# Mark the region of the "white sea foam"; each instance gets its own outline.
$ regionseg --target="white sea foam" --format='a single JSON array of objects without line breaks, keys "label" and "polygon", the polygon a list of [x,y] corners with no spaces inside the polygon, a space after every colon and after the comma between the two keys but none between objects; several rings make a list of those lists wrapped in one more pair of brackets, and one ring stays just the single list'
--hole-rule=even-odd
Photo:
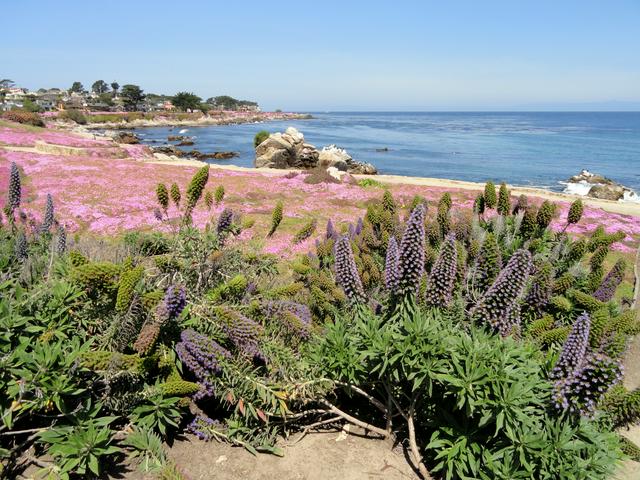
[{"label": "white sea foam", "polygon": [[590,190],[593,185],[585,181],[578,182],[559,182],[565,186],[563,193],[583,196],[587,196]]},{"label": "white sea foam", "polygon": [[640,203],[640,197],[635,191],[631,190],[625,190],[623,198],[623,199],[619,201],[628,202]]}]

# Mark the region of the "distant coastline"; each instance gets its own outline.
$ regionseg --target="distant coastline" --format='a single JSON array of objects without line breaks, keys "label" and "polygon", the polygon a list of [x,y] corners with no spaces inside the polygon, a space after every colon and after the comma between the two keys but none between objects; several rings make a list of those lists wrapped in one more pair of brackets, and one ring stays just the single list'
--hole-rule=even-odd
[{"label": "distant coastline", "polygon": [[[249,113],[241,112],[220,112],[216,115],[203,115],[195,117],[189,117],[185,118],[180,116],[162,115],[158,115],[151,118],[140,118],[127,121],[123,120],[117,121],[95,122],[90,121],[82,127],[86,129],[121,129],[126,130],[140,128],[167,127],[189,127],[204,126],[227,125],[251,123],[259,123],[271,121],[303,120],[313,118],[310,114],[285,112],[253,112]],[[59,126],[64,127],[77,125],[60,122]],[[88,119],[92,118],[89,114]]]}]

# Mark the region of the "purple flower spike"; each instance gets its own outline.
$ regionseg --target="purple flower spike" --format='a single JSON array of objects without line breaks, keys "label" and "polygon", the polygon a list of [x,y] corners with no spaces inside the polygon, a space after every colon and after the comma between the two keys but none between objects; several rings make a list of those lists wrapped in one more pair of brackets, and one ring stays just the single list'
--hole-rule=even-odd
[{"label": "purple flower spike", "polygon": [[426,301],[428,305],[439,307],[445,307],[450,303],[455,284],[457,269],[457,259],[456,238],[454,233],[449,233],[441,247],[439,256],[432,269],[428,279],[426,294]]},{"label": "purple flower spike", "polygon": [[21,201],[21,181],[18,167],[16,163],[12,161],[10,169],[10,174],[8,190],[7,209],[11,216],[15,210],[19,208]]},{"label": "purple flower spike", "polygon": [[164,299],[164,307],[168,317],[168,319],[175,319],[181,314],[186,304],[186,296],[184,288],[172,285],[167,290]]},{"label": "purple flower spike", "polygon": [[230,231],[233,221],[233,211],[229,208],[225,208],[221,213],[219,217],[216,229],[217,232],[220,237],[224,237]]},{"label": "purple flower spike", "polygon": [[331,219],[330,218],[327,222],[325,238],[328,239],[337,239],[338,234],[333,224]]},{"label": "purple flower spike", "polygon": [[213,395],[213,385],[211,381],[211,376],[217,376],[222,370],[221,361],[225,359],[230,359],[231,355],[228,351],[213,340],[190,329],[182,332],[181,337],[181,341],[176,344],[175,349],[177,354],[181,361],[195,376],[198,382],[203,388],[193,396],[196,400]]},{"label": "purple flower spike", "polygon": [[221,322],[222,328],[239,353],[250,359],[261,362],[266,363],[266,358],[259,348],[258,341],[264,330],[263,326],[238,312],[226,307],[217,307],[214,312]]},{"label": "purple flower spike", "polygon": [[424,271],[425,247],[425,231],[424,224],[425,210],[423,204],[416,206],[407,222],[403,237],[400,245],[400,249],[398,261],[398,272],[399,276],[398,287],[398,294],[407,295],[416,294]]},{"label": "purple flower spike", "polygon": [[308,339],[310,335],[312,324],[312,315],[308,306],[295,302],[284,300],[268,301],[263,307],[263,313],[267,318],[277,320],[281,322],[289,332],[304,339]]},{"label": "purple flower spike", "polygon": [[564,344],[560,355],[550,375],[552,379],[557,380],[572,375],[577,368],[584,362],[585,356],[589,343],[590,321],[589,314],[585,313],[577,318],[567,339]]},{"label": "purple flower spike", "polygon": [[344,236],[337,240],[334,247],[335,269],[337,283],[340,285],[349,299],[354,302],[364,302],[366,298],[362,284],[355,262],[349,237]]},{"label": "purple flower spike", "polygon": [[617,288],[624,278],[626,266],[624,259],[620,259],[614,266],[604,279],[599,287],[593,295],[593,297],[602,302],[607,302],[611,300],[615,294]]},{"label": "purple flower spike", "polygon": [[502,270],[493,284],[472,310],[472,316],[478,321],[487,323],[497,330],[502,333],[511,331],[513,318],[510,314],[522,295],[531,271],[532,262],[531,253],[521,248],[513,254],[506,267]]}]

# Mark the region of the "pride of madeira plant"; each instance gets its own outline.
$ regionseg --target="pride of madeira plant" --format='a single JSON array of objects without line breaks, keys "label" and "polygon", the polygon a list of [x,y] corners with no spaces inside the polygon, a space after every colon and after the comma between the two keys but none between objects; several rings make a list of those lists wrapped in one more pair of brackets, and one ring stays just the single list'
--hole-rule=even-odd
[{"label": "pride of madeira plant", "polygon": [[[181,478],[180,466],[168,458],[162,444],[186,430],[203,440],[225,441],[251,450],[282,454],[276,443],[281,436],[323,425],[351,423],[379,437],[392,437],[408,446],[412,461],[422,477],[499,479],[610,478],[621,455],[620,439],[613,429],[640,421],[640,395],[621,386],[621,361],[629,336],[640,332],[635,313],[620,301],[619,285],[626,284],[626,262],[609,260],[611,245],[622,237],[599,229],[588,239],[549,229],[557,208],[520,198],[512,211],[507,190],[489,183],[472,211],[460,211],[447,193],[431,209],[421,197],[399,200],[387,189],[380,200],[368,202],[366,215],[350,224],[328,223],[324,232],[313,217],[298,225],[294,241],[316,240],[315,249],[288,262],[250,252],[230,236],[252,224],[227,207],[198,231],[189,219],[209,212],[215,202],[223,202],[223,189],[207,194],[208,166],[197,171],[188,186],[159,184],[155,192],[161,222],[171,233],[131,232],[107,244],[77,235],[68,240],[51,197],[35,192],[46,201],[41,223],[21,212],[21,177],[17,165],[11,165],[5,221],[0,227],[0,421],[0,454],[3,477],[16,478],[36,454],[42,475],[54,478],[101,476],[127,452],[142,469],[163,478]],[[282,223],[283,204],[274,206],[267,243]],[[572,206],[566,224],[579,222],[583,208]],[[634,453],[634,445],[625,440],[624,451]]]}]

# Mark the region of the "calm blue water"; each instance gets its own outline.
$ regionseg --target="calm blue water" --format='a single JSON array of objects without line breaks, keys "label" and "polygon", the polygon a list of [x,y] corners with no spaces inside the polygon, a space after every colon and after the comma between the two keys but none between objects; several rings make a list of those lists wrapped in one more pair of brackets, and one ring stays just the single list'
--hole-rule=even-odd
[{"label": "calm blue water", "polygon": [[[227,162],[242,166],[253,166],[253,137],[259,130],[282,131],[290,125],[304,133],[306,141],[320,147],[331,144],[346,148],[354,159],[374,163],[381,173],[415,176],[447,178],[472,181],[503,180],[516,185],[535,186],[559,190],[564,187],[558,183],[584,168],[610,177],[640,192],[640,112],[519,113],[400,113],[343,112],[339,113],[314,113],[314,119],[307,120],[209,127],[189,127],[188,135],[196,136],[194,148],[203,152],[218,151],[237,151],[241,156]],[[179,129],[149,128],[136,130],[147,141],[166,142],[167,135],[176,134]],[[377,152],[376,149],[387,147],[389,152]]]}]

